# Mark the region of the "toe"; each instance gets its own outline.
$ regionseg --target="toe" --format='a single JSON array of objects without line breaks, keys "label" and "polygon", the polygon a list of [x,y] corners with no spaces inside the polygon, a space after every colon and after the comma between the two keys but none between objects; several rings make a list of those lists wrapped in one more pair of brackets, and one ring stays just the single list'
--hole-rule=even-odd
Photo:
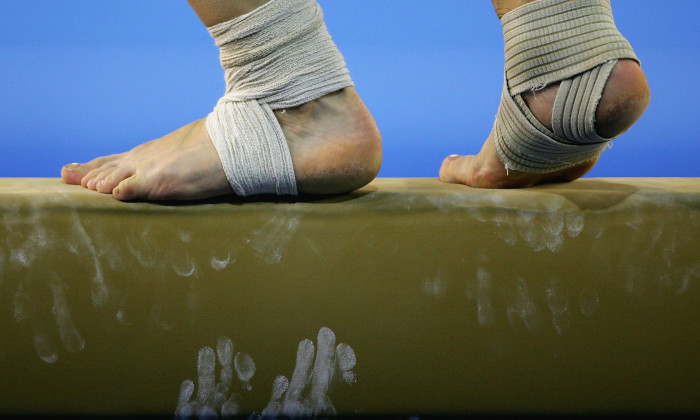
[{"label": "toe", "polygon": [[61,172],[61,176],[65,183],[70,184],[80,184],[82,179],[86,172],[82,164],[75,163],[71,163],[62,167]]},{"label": "toe", "polygon": [[89,189],[94,189],[94,184],[95,186],[96,181],[95,177],[92,177],[88,175],[87,175],[82,178],[81,183],[82,186]]},{"label": "toe", "polygon": [[139,198],[139,185],[137,181],[136,176],[131,176],[126,178],[119,182],[117,186],[113,188],[112,193],[115,198],[121,201],[125,201],[132,200]]},{"label": "toe", "polygon": [[97,181],[97,175],[98,175],[100,171],[98,170],[94,170],[87,172],[81,179],[80,184],[84,187],[90,189],[95,189],[95,185]]},{"label": "toe", "polygon": [[128,168],[118,167],[120,168],[116,168],[104,177],[99,178],[95,185],[96,191],[103,193],[112,193],[114,189],[120,182],[133,175],[133,172]]},{"label": "toe", "polygon": [[95,189],[97,192],[104,193],[111,193],[111,190],[105,179],[100,179],[102,180],[97,181],[95,185]]},{"label": "toe", "polygon": [[92,172],[108,165],[116,159],[118,155],[111,155],[109,156],[101,157],[84,164],[73,163],[63,166],[61,172],[61,176],[66,183],[71,184],[80,184],[86,187],[87,181],[86,176]]},{"label": "toe", "polygon": [[467,174],[470,166],[469,164],[471,156],[450,155],[444,159],[439,172],[439,177],[442,182],[449,183],[458,183],[467,184],[466,174]]},{"label": "toe", "polygon": [[98,167],[86,173],[81,180],[81,185],[89,189],[97,190],[97,184],[108,177],[112,174],[117,170],[118,170],[119,166],[111,162],[104,165]]}]

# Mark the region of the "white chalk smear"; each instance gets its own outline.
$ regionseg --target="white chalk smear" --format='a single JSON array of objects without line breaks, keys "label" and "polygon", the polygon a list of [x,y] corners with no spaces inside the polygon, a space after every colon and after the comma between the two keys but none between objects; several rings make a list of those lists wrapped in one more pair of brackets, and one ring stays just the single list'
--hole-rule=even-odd
[{"label": "white chalk smear", "polygon": [[10,261],[12,261],[20,264],[21,266],[28,267],[31,265],[34,260],[35,255],[27,249],[25,244],[25,246],[20,247],[10,250]]},{"label": "white chalk smear", "polygon": [[334,373],[336,360],[335,359],[335,334],[328,328],[324,327],[319,330],[317,338],[317,352],[313,370],[312,381],[309,398],[311,407],[314,413],[335,414],[335,409],[327,395],[330,383]]},{"label": "white chalk smear", "polygon": [[578,236],[582,232],[584,228],[585,220],[584,216],[582,212],[568,212],[566,215],[566,227],[568,235],[573,238]]},{"label": "white chalk smear", "polygon": [[345,343],[340,343],[336,348],[336,354],[338,362],[338,366],[343,379],[346,383],[350,385],[356,382],[356,375],[352,370],[356,364],[356,356],[353,348]]},{"label": "white chalk smear", "polygon": [[46,363],[52,363],[56,362],[58,358],[58,354],[53,344],[46,334],[36,318],[36,310],[35,305],[30,295],[25,289],[24,281],[29,281],[26,279],[18,283],[17,290],[13,298],[13,315],[16,322],[21,323],[25,321],[30,321],[34,330],[33,345],[38,356]]},{"label": "white chalk smear", "polygon": [[236,417],[240,413],[241,409],[241,395],[237,394],[232,394],[223,404],[221,410],[221,419],[232,419]]},{"label": "white chalk smear", "polygon": [[92,278],[93,286],[91,292],[91,299],[94,306],[99,307],[103,306],[106,302],[109,296],[109,292],[104,282],[104,277],[103,270],[96,251],[95,247],[91,238],[86,231],[80,221],[78,214],[74,212],[70,214],[73,221],[72,227],[73,239],[72,246],[78,251],[78,254],[82,254],[81,250],[84,249],[92,260],[95,272]]},{"label": "white chalk smear", "polygon": [[233,342],[227,336],[220,336],[217,340],[217,357],[221,366],[220,381],[227,391],[230,387],[233,375],[232,363],[234,348]]},{"label": "white chalk smear", "polygon": [[564,230],[565,220],[564,215],[560,212],[555,210],[551,212],[542,214],[540,218],[542,224],[543,238],[548,249],[552,252],[558,252],[562,250],[564,241],[563,230]]},{"label": "white chalk smear", "polygon": [[565,285],[558,279],[551,279],[549,287],[545,290],[547,299],[547,305],[552,315],[552,324],[555,330],[558,334],[563,335],[570,326],[572,322],[568,309],[569,305],[569,300],[568,291]]},{"label": "white chalk smear", "polygon": [[289,387],[289,383],[288,379],[284,376],[279,375],[275,378],[273,382],[271,399],[267,405],[262,411],[262,417],[276,416],[282,412],[282,398]]},{"label": "white chalk smear", "polygon": [[82,351],[85,345],[85,340],[78,331],[69,312],[67,300],[65,292],[65,285],[55,272],[50,281],[50,285],[53,296],[53,311],[61,340],[66,350],[74,353]]},{"label": "white chalk smear", "polygon": [[210,265],[213,269],[218,271],[222,270],[232,263],[230,250],[225,258],[218,258],[213,255],[210,258]]},{"label": "white chalk smear", "polygon": [[296,359],[296,364],[284,400],[281,413],[290,417],[301,416],[308,416],[311,410],[306,406],[302,400],[302,394],[308,384],[315,348],[312,340],[304,339],[298,345]]},{"label": "white chalk smear", "polygon": [[497,233],[507,244],[511,246],[515,246],[517,242],[518,235],[516,230],[511,221],[512,217],[507,213],[501,212],[494,214],[493,221],[496,225],[496,229]]},{"label": "white chalk smear", "polygon": [[174,271],[178,276],[185,277],[189,277],[196,273],[196,265],[191,256],[186,254],[183,259],[181,256],[171,258],[171,265]]},{"label": "white chalk smear", "polygon": [[154,267],[157,262],[157,249],[156,245],[149,235],[147,227],[143,227],[142,230],[135,229],[128,235],[126,240],[127,248],[142,266],[147,267]]},{"label": "white chalk smear", "polygon": [[5,226],[8,231],[8,237],[14,237],[21,240],[22,244],[11,244],[9,251],[10,255],[9,257],[10,261],[18,264],[26,268],[31,267],[36,259],[38,251],[48,247],[49,243],[48,236],[42,224],[41,215],[37,212],[32,212],[31,216],[27,217],[19,226],[25,225],[30,226],[29,232],[19,232],[12,228],[10,223],[18,223],[15,221],[8,223]]},{"label": "white chalk smear", "polygon": [[552,313],[552,325],[555,330],[559,335],[563,335],[571,328],[572,322],[571,315],[567,312],[562,314],[558,314]]},{"label": "white chalk smear", "polygon": [[485,326],[494,324],[494,309],[491,300],[491,276],[489,272],[482,268],[477,268],[477,289],[476,293],[477,313],[477,319],[480,325]]},{"label": "white chalk smear", "polygon": [[511,326],[515,326],[517,320],[521,320],[528,331],[533,332],[540,329],[542,322],[536,303],[524,279],[519,278],[513,298],[508,307],[507,312],[509,322]]},{"label": "white chalk smear", "polygon": [[43,332],[42,330],[36,331],[33,340],[33,344],[36,351],[39,357],[45,362],[50,364],[55,363],[58,359],[58,355],[56,350],[53,344],[49,339]]},{"label": "white chalk smear", "polygon": [[196,409],[196,404],[190,400],[194,392],[195,384],[190,380],[183,380],[180,386],[180,391],[175,416],[176,419],[188,419],[192,417],[195,413]]},{"label": "white chalk smear", "polygon": [[431,277],[426,277],[423,282],[423,289],[426,294],[436,297],[442,296],[445,292],[447,287],[447,283],[439,271],[435,276]]},{"label": "white chalk smear", "polygon": [[266,263],[279,263],[288,244],[291,240],[298,229],[300,216],[292,210],[283,214],[276,214],[272,216],[262,228],[253,232],[249,241],[250,246],[261,255]]},{"label": "white chalk smear", "polygon": [[192,241],[192,236],[191,232],[183,231],[178,231],[178,234],[181,241],[185,243],[188,243]]},{"label": "white chalk smear", "polygon": [[234,360],[234,364],[237,375],[239,379],[242,383],[245,389],[249,391],[252,390],[252,386],[250,384],[250,380],[254,375],[256,370],[256,366],[254,361],[251,356],[246,353],[242,352],[238,352],[235,356]]},{"label": "white chalk smear", "polygon": [[529,211],[519,211],[515,221],[520,238],[524,240],[530,248],[532,248],[536,253],[542,250],[546,247],[545,239],[543,235],[543,230],[535,212]]},{"label": "white chalk smear", "polygon": [[215,408],[208,405],[215,390],[215,370],[216,358],[213,349],[207,346],[200,349],[198,356],[198,388],[196,398],[199,416],[203,413],[216,412]]},{"label": "white chalk smear", "polygon": [[25,296],[24,287],[24,283],[21,279],[18,283],[17,288],[13,300],[13,316],[16,322],[19,324],[26,320],[29,316],[28,311],[26,306],[28,298]]},{"label": "white chalk smear", "polygon": [[216,352],[218,361],[221,366],[219,378],[219,381],[216,386],[215,393],[212,397],[214,407],[222,406],[228,397],[232,383],[233,373],[232,363],[234,346],[232,342],[227,336],[220,336],[217,341],[217,347]]},{"label": "white chalk smear", "polygon": [[117,312],[115,316],[119,322],[123,325],[128,326],[130,326],[132,323],[127,314],[122,307]]},{"label": "white chalk smear", "polygon": [[681,275],[681,281],[678,287],[674,292],[677,294],[682,294],[688,291],[691,285],[694,278],[700,278],[700,262],[694,266],[684,271]]}]

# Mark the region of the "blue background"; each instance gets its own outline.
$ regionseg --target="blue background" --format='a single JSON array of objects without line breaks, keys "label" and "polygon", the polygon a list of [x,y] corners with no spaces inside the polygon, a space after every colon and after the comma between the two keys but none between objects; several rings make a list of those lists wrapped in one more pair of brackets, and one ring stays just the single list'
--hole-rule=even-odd
[{"label": "blue background", "polygon": [[[223,92],[224,84],[216,47],[186,0],[103,0],[81,1],[31,0],[18,1],[0,0],[0,177],[56,177],[64,163],[87,161],[97,156],[125,151],[143,142],[161,136],[208,113]],[[345,57],[357,89],[375,117],[384,138],[384,161],[380,177],[436,177],[442,159],[450,153],[476,153],[491,129],[501,90],[503,61],[502,31],[489,0],[357,0],[349,1],[321,0],[329,30]],[[608,150],[589,176],[700,176],[698,135],[700,87],[700,0],[612,0],[617,27],[630,40],[642,62],[652,90],[652,103],[643,118]]]}]

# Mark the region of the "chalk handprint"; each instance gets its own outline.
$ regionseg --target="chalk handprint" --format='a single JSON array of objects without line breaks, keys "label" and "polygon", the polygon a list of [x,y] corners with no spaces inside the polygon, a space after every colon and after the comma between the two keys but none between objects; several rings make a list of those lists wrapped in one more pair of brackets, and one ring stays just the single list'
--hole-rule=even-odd
[{"label": "chalk handprint", "polygon": [[356,360],[355,351],[348,345],[342,342],[335,347],[335,334],[328,328],[324,327],[318,332],[316,352],[313,342],[307,339],[300,342],[298,346],[296,358],[296,365],[290,381],[284,376],[279,376],[274,380],[271,400],[262,412],[262,417],[267,418],[279,416],[292,417],[308,417],[323,414],[328,415],[337,413],[328,395],[329,387],[336,373],[340,373],[342,380],[349,384],[355,383],[356,378],[352,370],[355,366]]},{"label": "chalk handprint", "polygon": [[[334,377],[348,384],[354,383],[356,379],[353,369],[356,364],[355,352],[349,345],[342,343],[335,345],[335,334],[328,327],[319,329],[316,347],[311,340],[305,339],[299,343],[296,355],[296,365],[290,380],[281,374],[273,381],[271,399],[261,413],[252,413],[250,420],[275,418],[279,416],[287,418],[310,417],[320,415],[334,415],[336,411],[328,395]],[[234,356],[233,344],[228,337],[219,337],[216,352],[210,347],[206,346],[200,349],[198,356],[198,382],[196,396],[194,382],[188,379],[182,382],[175,416],[176,420],[187,419],[205,419],[232,418],[241,414],[242,395],[231,392],[234,369],[243,388],[249,392],[252,388],[249,381],[254,375],[256,367],[252,357],[240,351]],[[216,381],[216,372],[217,359],[220,366],[219,381]]]},{"label": "chalk handprint", "polygon": [[[206,419],[218,419],[220,414],[222,418],[230,418],[240,413],[241,394],[229,394],[231,389],[234,369],[244,389],[250,391],[252,388],[249,381],[255,373],[256,367],[252,358],[244,352],[237,352],[234,358],[234,347],[232,341],[227,337],[221,336],[217,342],[216,355],[212,348],[207,346],[200,349],[198,356],[198,386],[196,396],[192,399],[195,387],[194,383],[188,379],[183,381],[180,388],[180,394],[175,415],[176,420],[193,418]],[[217,358],[221,366],[218,384],[216,380],[215,371]]]}]

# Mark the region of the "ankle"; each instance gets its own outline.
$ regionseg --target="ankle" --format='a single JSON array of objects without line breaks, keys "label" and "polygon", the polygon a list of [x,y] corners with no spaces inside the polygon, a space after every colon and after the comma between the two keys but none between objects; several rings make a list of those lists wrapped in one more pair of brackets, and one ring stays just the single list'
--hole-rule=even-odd
[{"label": "ankle", "polygon": [[613,69],[607,81],[600,101],[596,110],[596,131],[603,138],[614,138],[628,130],[644,113],[650,101],[651,95],[646,78],[638,63],[632,60],[620,60]]}]

